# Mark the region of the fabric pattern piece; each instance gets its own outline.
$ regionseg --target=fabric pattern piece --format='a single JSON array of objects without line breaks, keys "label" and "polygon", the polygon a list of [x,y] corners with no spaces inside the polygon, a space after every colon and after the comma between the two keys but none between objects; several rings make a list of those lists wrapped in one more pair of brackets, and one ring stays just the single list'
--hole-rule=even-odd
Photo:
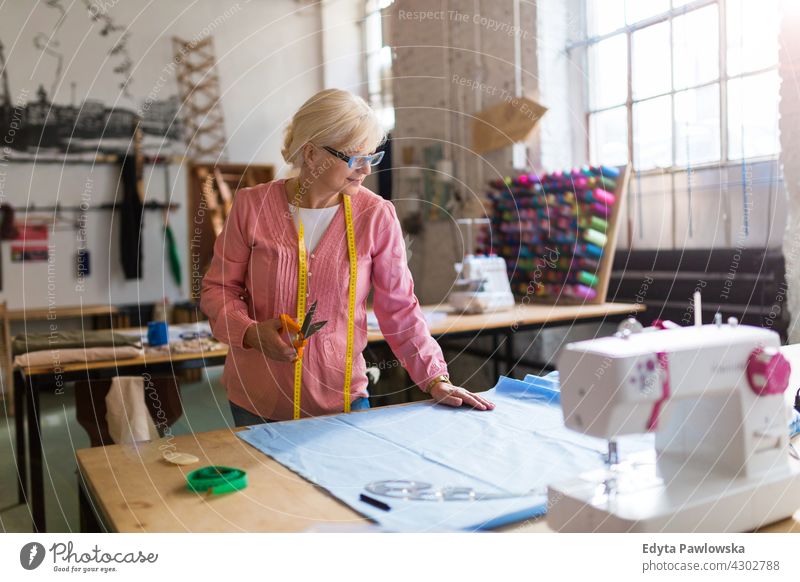
[{"label": "fabric pattern piece", "polygon": [[[563,424],[557,375],[514,380],[502,376],[495,387],[484,394],[498,406],[491,412],[455,409],[426,402],[406,406],[372,410],[367,414],[350,414],[257,426],[237,434],[240,438],[294,471],[322,487],[360,513],[372,519],[388,530],[403,531],[482,530],[538,516],[546,513],[547,485],[602,466],[607,442],[568,430]],[[440,487],[470,487],[480,494],[509,496],[505,498],[473,501],[425,501],[379,497],[364,489],[371,482],[395,479],[421,481]],[[621,438],[619,444],[622,455],[654,446],[652,435]],[[391,506],[388,512],[359,500],[362,492]]]}]

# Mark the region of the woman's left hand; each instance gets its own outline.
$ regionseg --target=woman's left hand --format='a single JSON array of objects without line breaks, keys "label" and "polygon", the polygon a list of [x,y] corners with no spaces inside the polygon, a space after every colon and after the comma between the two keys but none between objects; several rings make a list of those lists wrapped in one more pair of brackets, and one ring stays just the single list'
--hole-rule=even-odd
[{"label": "woman's left hand", "polygon": [[462,387],[458,387],[446,382],[438,382],[431,387],[430,393],[434,400],[439,403],[455,407],[466,405],[478,410],[491,410],[496,406],[488,400],[477,394],[472,393]]}]

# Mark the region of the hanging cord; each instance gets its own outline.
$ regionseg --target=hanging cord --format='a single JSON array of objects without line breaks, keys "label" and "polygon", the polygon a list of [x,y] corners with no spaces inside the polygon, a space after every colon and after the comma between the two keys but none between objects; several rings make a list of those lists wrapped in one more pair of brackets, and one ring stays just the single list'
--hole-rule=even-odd
[{"label": "hanging cord", "polygon": [[18,231],[15,225],[15,215],[14,208],[9,204],[5,203],[0,206],[0,214],[2,217],[0,224],[0,240],[10,240],[16,238],[18,235]]},{"label": "hanging cord", "polygon": [[[742,191],[743,219],[744,237],[749,236],[750,211],[750,194],[747,183],[747,165],[745,153],[745,142],[744,103],[743,92],[740,87],[740,120],[741,124],[740,133],[741,145],[740,143],[741,163],[741,183]],[[739,58],[743,58],[744,52],[743,40],[744,36],[742,27],[744,26],[744,3],[742,2],[739,7],[740,9]],[[740,84],[744,80],[740,78]]]},{"label": "hanging cord", "polygon": [[[637,205],[637,216],[639,227],[639,237],[641,241],[644,237],[643,227],[644,223],[643,212],[643,200],[641,180],[641,172],[638,167],[635,169],[637,189],[636,195],[638,204]],[[640,164],[641,162],[641,148],[638,142],[636,144],[636,153]],[[637,109],[637,122],[639,113]]]},{"label": "hanging cord", "polygon": [[169,222],[171,190],[169,167],[169,161],[165,161],[164,165],[165,195],[166,199],[163,217],[164,227],[165,243],[168,256],[170,273],[174,281],[178,288],[182,288],[182,266],[176,238]]},{"label": "hanging cord", "polygon": [[687,192],[688,214],[688,234],[690,238],[693,237],[693,227],[692,204],[692,177],[693,171],[691,161],[691,151],[689,135],[689,124],[687,120],[686,127],[686,144],[687,166]]}]

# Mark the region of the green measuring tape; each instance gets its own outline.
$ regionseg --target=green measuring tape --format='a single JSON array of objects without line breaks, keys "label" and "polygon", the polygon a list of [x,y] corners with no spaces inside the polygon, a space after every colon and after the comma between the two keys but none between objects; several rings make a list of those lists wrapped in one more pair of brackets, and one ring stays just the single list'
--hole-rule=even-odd
[{"label": "green measuring tape", "polygon": [[208,466],[193,471],[187,475],[187,488],[192,491],[200,493],[210,492],[214,494],[226,493],[240,490],[247,487],[247,475],[245,471],[234,468],[222,466]]}]

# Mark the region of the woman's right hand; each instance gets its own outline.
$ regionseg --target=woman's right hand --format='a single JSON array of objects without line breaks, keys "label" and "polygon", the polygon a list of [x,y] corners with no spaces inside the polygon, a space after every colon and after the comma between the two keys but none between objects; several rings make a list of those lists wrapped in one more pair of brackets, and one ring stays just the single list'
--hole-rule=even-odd
[{"label": "woman's right hand", "polygon": [[288,362],[294,361],[297,356],[295,348],[286,342],[279,331],[282,326],[280,319],[269,319],[262,322],[252,324],[247,328],[244,338],[244,342],[246,346],[257,350],[261,352],[274,361]]}]

